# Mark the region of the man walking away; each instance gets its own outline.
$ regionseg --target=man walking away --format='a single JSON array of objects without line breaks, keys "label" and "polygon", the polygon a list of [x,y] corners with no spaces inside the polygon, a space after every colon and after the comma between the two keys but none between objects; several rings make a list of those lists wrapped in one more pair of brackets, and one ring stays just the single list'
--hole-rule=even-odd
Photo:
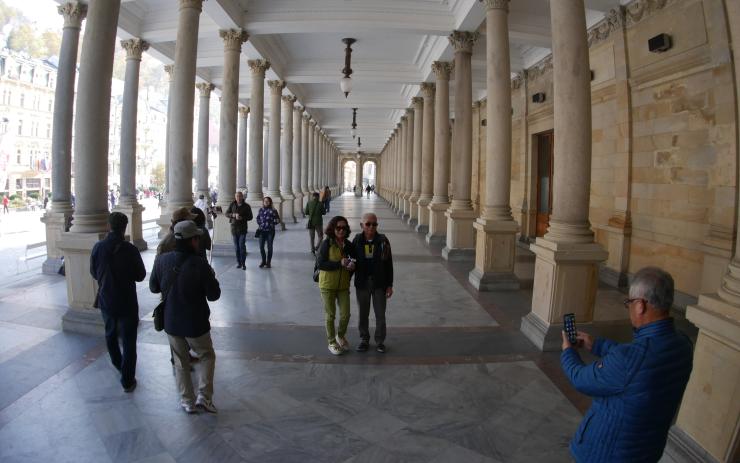
[{"label": "man walking away", "polygon": [[575,348],[563,332],[561,367],[577,391],[592,397],[592,403],[570,444],[571,452],[577,462],[657,462],[661,458],[670,426],[678,408],[692,369],[692,344],[686,336],[676,330],[669,312],[673,302],[674,284],[671,275],[657,267],[646,267],[637,272],[630,286],[629,299],[624,300],[633,328],[633,342],[621,344],[605,339],[596,339],[583,332],[577,331],[577,345],[585,347],[600,359],[585,366]]},{"label": "man walking away", "polygon": [[[136,349],[137,329],[139,320],[136,282],[144,281],[146,271],[138,249],[130,243],[124,240],[124,236],[128,222],[127,216],[119,212],[114,212],[109,215],[108,222],[109,232],[106,238],[96,243],[91,252],[90,273],[99,285],[97,300],[105,326],[105,335],[108,352],[112,363],[121,374],[121,383],[125,392],[132,392],[136,387],[135,373],[137,357]],[[123,349],[122,353],[119,344],[119,336]]]},{"label": "man walking away", "polygon": [[[215,355],[210,334],[210,311],[207,301],[216,301],[220,296],[220,287],[214,272],[205,259],[197,255],[199,236],[204,232],[192,221],[188,220],[175,224],[174,231],[176,242],[175,251],[156,257],[149,283],[150,289],[153,293],[162,292],[165,298],[164,328],[175,356],[176,381],[180,396],[181,407],[189,414],[201,409],[211,413],[218,413],[212,401],[215,364]],[[198,379],[198,394],[196,399],[190,373],[191,369],[189,349],[193,350],[200,359],[196,372]]]},{"label": "man walking away", "polygon": [[372,213],[365,213],[362,218],[362,233],[357,234],[352,242],[358,257],[356,267],[355,279],[356,295],[359,308],[359,329],[361,341],[355,350],[363,352],[368,350],[370,337],[369,326],[369,318],[370,304],[372,300],[376,323],[375,339],[377,352],[386,353],[386,348],[384,343],[386,335],[386,303],[393,293],[393,266],[391,248],[389,241],[386,236],[377,232],[378,222],[377,216]]},{"label": "man walking away", "polygon": [[[311,252],[315,255],[316,251],[323,240],[323,216],[325,213],[324,206],[320,201],[319,192],[314,192],[310,201],[306,205],[304,213],[308,220],[306,228],[309,230],[310,241],[311,245]],[[318,246],[315,242],[315,235],[318,234]]]},{"label": "man walking away", "polygon": [[248,221],[252,221],[253,217],[251,207],[245,202],[243,193],[240,191],[235,194],[235,199],[230,205],[226,212],[226,217],[230,218],[231,229],[235,250],[237,262],[237,267],[246,270],[245,264],[247,251],[246,248],[246,238],[248,230]]}]

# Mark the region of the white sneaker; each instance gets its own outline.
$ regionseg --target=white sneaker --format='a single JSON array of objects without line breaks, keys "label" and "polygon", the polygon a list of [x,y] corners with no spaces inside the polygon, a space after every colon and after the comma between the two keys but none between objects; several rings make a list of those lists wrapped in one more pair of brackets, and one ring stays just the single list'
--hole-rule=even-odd
[{"label": "white sneaker", "polygon": [[334,343],[330,343],[328,347],[329,351],[334,355],[340,355],[344,352],[343,351],[340,347],[340,346]]},{"label": "white sneaker", "polygon": [[349,342],[347,341],[346,337],[344,337],[340,338],[337,334],[336,339],[336,340],[338,344],[343,351],[348,351],[350,348]]},{"label": "white sneaker", "polygon": [[189,402],[184,402],[184,401],[180,404],[184,411],[189,414],[193,414],[197,413],[198,410],[194,404]]},{"label": "white sneaker", "polygon": [[218,412],[215,406],[211,400],[207,399],[203,396],[199,395],[196,401],[196,407],[200,408],[210,413],[216,414]]}]

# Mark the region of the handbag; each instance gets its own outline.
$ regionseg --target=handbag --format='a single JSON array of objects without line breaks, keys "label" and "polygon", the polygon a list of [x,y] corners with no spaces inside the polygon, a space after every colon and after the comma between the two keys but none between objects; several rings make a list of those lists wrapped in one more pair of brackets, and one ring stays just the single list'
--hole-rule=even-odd
[{"label": "handbag", "polygon": [[261,234],[261,229],[258,228],[255,232],[255,238],[260,238]]}]

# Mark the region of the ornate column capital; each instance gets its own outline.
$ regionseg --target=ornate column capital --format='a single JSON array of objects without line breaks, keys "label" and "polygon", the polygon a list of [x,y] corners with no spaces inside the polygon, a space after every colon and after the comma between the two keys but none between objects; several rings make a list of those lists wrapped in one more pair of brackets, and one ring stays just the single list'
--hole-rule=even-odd
[{"label": "ornate column capital", "polygon": [[432,69],[437,79],[442,80],[449,80],[452,72],[454,68],[454,64],[452,62],[440,61],[434,61],[432,64]]},{"label": "ornate column capital", "polygon": [[203,82],[201,83],[196,84],[196,89],[198,89],[200,93],[200,97],[210,98],[211,91],[215,89],[215,85],[211,83]]},{"label": "ornate column capital", "polygon": [[199,12],[202,11],[202,4],[204,0],[180,0],[179,2],[180,4],[179,9],[183,9],[188,8],[197,9]]},{"label": "ornate column capital", "polygon": [[169,78],[170,82],[172,80],[174,71],[174,64],[168,64],[164,66],[164,70],[167,74]]},{"label": "ornate column capital", "polygon": [[286,95],[281,98],[284,103],[288,103],[292,105],[297,99],[298,98],[292,95]]},{"label": "ornate column capital", "polygon": [[413,108],[415,111],[419,109],[423,104],[423,98],[421,97],[413,97],[412,100],[412,104]]},{"label": "ornate column capital", "polygon": [[473,32],[463,31],[453,31],[448,38],[456,53],[459,52],[472,54],[472,50],[480,35],[477,31]]},{"label": "ornate column capital", "polygon": [[219,36],[223,39],[224,43],[224,51],[234,51],[241,52],[241,44],[247,41],[249,37],[247,33],[242,29],[230,29],[226,30],[219,30]]},{"label": "ornate column capital", "polygon": [[132,38],[134,39],[122,40],[120,43],[125,50],[127,54],[127,60],[132,59],[141,60],[143,52],[149,49],[149,43],[141,39],[137,38]]},{"label": "ornate column capital", "polygon": [[281,80],[270,80],[266,82],[271,90],[271,94],[274,95],[280,95],[285,87],[285,81]]},{"label": "ornate column capital", "polygon": [[472,104],[472,108],[475,109],[479,108],[481,105],[482,101],[478,100],[480,101],[474,101]]},{"label": "ornate column capital", "polygon": [[425,82],[420,85],[422,94],[424,98],[431,98],[435,96],[436,86],[434,83],[429,83]]},{"label": "ornate column capital", "polygon": [[313,129],[316,126],[317,122],[315,120],[311,119],[311,116],[309,116],[309,124]]},{"label": "ornate column capital", "polygon": [[77,29],[81,28],[82,21],[85,19],[87,12],[87,5],[77,1],[71,1],[58,6],[57,9],[58,13],[64,17],[64,27],[77,28]]},{"label": "ornate column capital", "polygon": [[485,4],[487,10],[498,9],[504,10],[508,13],[509,4],[510,0],[479,0],[480,2]]},{"label": "ornate column capital", "polygon": [[[294,110],[299,111],[297,112],[302,113],[305,111],[305,107],[303,106],[297,105],[299,106],[294,106]],[[303,118],[307,117],[305,116],[307,115],[302,115]]]},{"label": "ornate column capital", "polygon": [[239,115],[240,117],[245,118],[247,117],[250,112],[250,107],[248,106],[242,106],[240,105],[238,109]]},{"label": "ornate column capital", "polygon": [[311,117],[309,114],[303,114],[302,116],[303,122],[304,120],[307,124],[310,121]]},{"label": "ornate column capital", "polygon": [[265,73],[270,67],[270,62],[266,60],[260,59],[255,60],[248,60],[247,63],[253,75],[260,75],[264,78]]}]

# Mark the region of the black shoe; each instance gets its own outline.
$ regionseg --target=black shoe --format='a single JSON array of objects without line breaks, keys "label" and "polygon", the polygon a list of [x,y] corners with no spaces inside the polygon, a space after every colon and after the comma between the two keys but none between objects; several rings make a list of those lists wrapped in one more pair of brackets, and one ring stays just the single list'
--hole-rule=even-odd
[{"label": "black shoe", "polygon": [[238,269],[243,267],[242,266],[240,263],[239,263],[238,263],[236,268]]},{"label": "black shoe", "polygon": [[130,385],[122,387],[125,393],[130,393],[134,391],[136,389],[137,383],[136,379],[134,379],[132,383]]},{"label": "black shoe", "polygon": [[382,353],[386,353],[386,348],[384,344],[383,343],[379,343],[376,348],[377,352]]},{"label": "black shoe", "polygon": [[267,267],[265,268],[271,268],[271,263],[268,262],[265,266]]},{"label": "black shoe", "polygon": [[259,267],[261,268],[265,267],[266,263],[264,261],[260,263]]},{"label": "black shoe", "polygon": [[360,342],[356,348],[356,351],[359,352],[365,352],[368,350],[369,346],[369,342],[364,340]]},{"label": "black shoe", "polygon": [[241,269],[246,271],[246,266],[247,265],[243,264],[241,265]]}]

